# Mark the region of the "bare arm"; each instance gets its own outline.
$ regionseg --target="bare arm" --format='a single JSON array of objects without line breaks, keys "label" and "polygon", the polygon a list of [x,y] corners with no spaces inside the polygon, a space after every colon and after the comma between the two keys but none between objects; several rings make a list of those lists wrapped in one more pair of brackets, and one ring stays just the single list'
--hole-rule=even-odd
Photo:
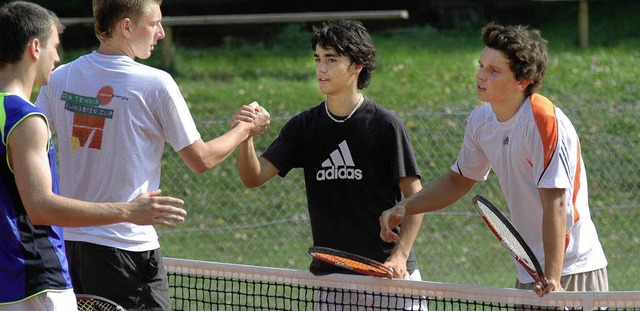
[{"label": "bare arm", "polygon": [[540,286],[536,286],[535,292],[540,296],[553,291],[564,291],[560,282],[562,272],[565,249],[566,221],[565,203],[564,199],[565,189],[538,189],[543,207],[543,214],[542,231],[545,259],[545,274],[549,284],[543,291]]},{"label": "bare arm", "polygon": [[[399,238],[394,247],[390,256],[386,262],[394,271],[394,278],[403,278],[406,273],[406,262],[421,226],[423,218],[423,214],[415,214],[417,215],[406,216],[403,220]],[[417,177],[414,176],[410,177],[403,177],[399,179],[399,186],[405,198],[410,196],[420,191],[422,188],[420,181]]]},{"label": "bare arm", "polygon": [[270,115],[266,110],[260,107],[245,105],[235,114],[231,130],[221,136],[207,142],[199,140],[177,152],[183,160],[192,171],[199,174],[206,172],[227,158],[235,149],[241,143],[249,138],[262,133],[265,131],[270,122]]},{"label": "bare arm", "polygon": [[174,226],[176,222],[182,222],[186,213],[182,208],[174,207],[183,205],[183,201],[175,198],[159,196],[159,190],[143,194],[130,203],[90,203],[63,197],[53,193],[52,188],[52,179],[46,147],[48,142],[48,134],[46,124],[40,116],[32,116],[27,118],[15,128],[9,137],[9,160],[12,166],[19,194],[29,218],[36,225],[79,226],[89,226],[109,224],[119,222],[130,222],[143,225],[159,225]]},{"label": "bare arm", "polygon": [[380,235],[383,240],[388,242],[397,241],[400,237],[391,230],[401,223],[406,215],[413,215],[438,210],[449,206],[454,203],[467,193],[474,185],[475,181],[450,170],[448,173],[440,177],[429,184],[417,193],[403,200],[392,208],[382,213],[380,217],[381,232]]},{"label": "bare arm", "polygon": [[[257,156],[254,145],[252,136],[241,143],[238,148],[237,161],[239,175],[246,188],[251,188],[260,186],[277,174],[279,171],[273,164],[264,158]],[[233,119],[239,120],[236,123],[242,120],[242,115],[238,113]]]},{"label": "bare arm", "polygon": [[253,138],[250,138],[243,142],[242,142],[238,148],[237,161],[239,175],[246,188],[251,188],[260,186],[277,174],[280,171],[270,162],[262,157],[258,157],[255,150],[253,142]]}]

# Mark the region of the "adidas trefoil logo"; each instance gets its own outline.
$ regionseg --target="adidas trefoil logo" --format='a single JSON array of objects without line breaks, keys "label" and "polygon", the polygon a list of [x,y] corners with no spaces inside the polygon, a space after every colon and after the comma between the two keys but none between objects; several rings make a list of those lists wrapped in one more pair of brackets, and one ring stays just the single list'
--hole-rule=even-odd
[{"label": "adidas trefoil logo", "polygon": [[340,143],[337,150],[336,148],[330,155],[331,156],[320,165],[324,168],[317,172],[316,177],[317,181],[334,180],[362,180],[362,170],[356,168],[351,154],[346,141],[346,140]]}]

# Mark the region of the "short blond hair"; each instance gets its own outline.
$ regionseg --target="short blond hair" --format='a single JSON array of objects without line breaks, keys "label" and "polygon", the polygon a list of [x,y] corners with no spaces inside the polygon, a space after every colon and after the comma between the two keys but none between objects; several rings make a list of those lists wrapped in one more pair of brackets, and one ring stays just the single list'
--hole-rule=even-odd
[{"label": "short blond hair", "polygon": [[137,23],[144,13],[149,4],[162,4],[162,0],[93,0],[94,31],[97,38],[102,41],[113,37],[113,31],[118,22],[125,18],[129,18],[135,23]]}]

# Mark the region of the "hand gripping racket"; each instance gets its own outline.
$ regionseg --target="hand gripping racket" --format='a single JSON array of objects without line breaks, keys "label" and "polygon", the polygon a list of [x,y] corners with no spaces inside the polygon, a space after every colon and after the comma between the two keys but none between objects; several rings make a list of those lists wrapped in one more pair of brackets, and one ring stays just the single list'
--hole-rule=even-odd
[{"label": "hand gripping racket", "polygon": [[482,217],[483,220],[500,242],[522,267],[529,273],[536,283],[545,288],[548,284],[546,277],[536,257],[520,234],[503,213],[487,199],[479,195],[475,195],[472,201],[476,209]]},{"label": "hand gripping racket", "polygon": [[82,294],[78,294],[76,297],[78,311],[126,311],[125,309],[116,303],[108,299],[99,296]]},{"label": "hand gripping racket", "polygon": [[324,247],[315,246],[308,249],[309,254],[315,258],[321,261],[343,268],[367,275],[385,278],[393,278],[393,269],[388,267],[377,261],[359,255]]}]

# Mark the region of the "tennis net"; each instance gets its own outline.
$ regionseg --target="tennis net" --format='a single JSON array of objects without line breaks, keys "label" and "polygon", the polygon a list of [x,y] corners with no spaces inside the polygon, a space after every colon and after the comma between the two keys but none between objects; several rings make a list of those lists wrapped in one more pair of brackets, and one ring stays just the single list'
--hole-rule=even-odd
[{"label": "tennis net", "polygon": [[168,272],[173,310],[358,310],[530,310],[640,310],[640,292],[555,292],[540,298],[530,291],[482,286],[376,278],[367,276],[339,274],[316,276],[307,271],[171,258],[165,258],[165,264]]}]

